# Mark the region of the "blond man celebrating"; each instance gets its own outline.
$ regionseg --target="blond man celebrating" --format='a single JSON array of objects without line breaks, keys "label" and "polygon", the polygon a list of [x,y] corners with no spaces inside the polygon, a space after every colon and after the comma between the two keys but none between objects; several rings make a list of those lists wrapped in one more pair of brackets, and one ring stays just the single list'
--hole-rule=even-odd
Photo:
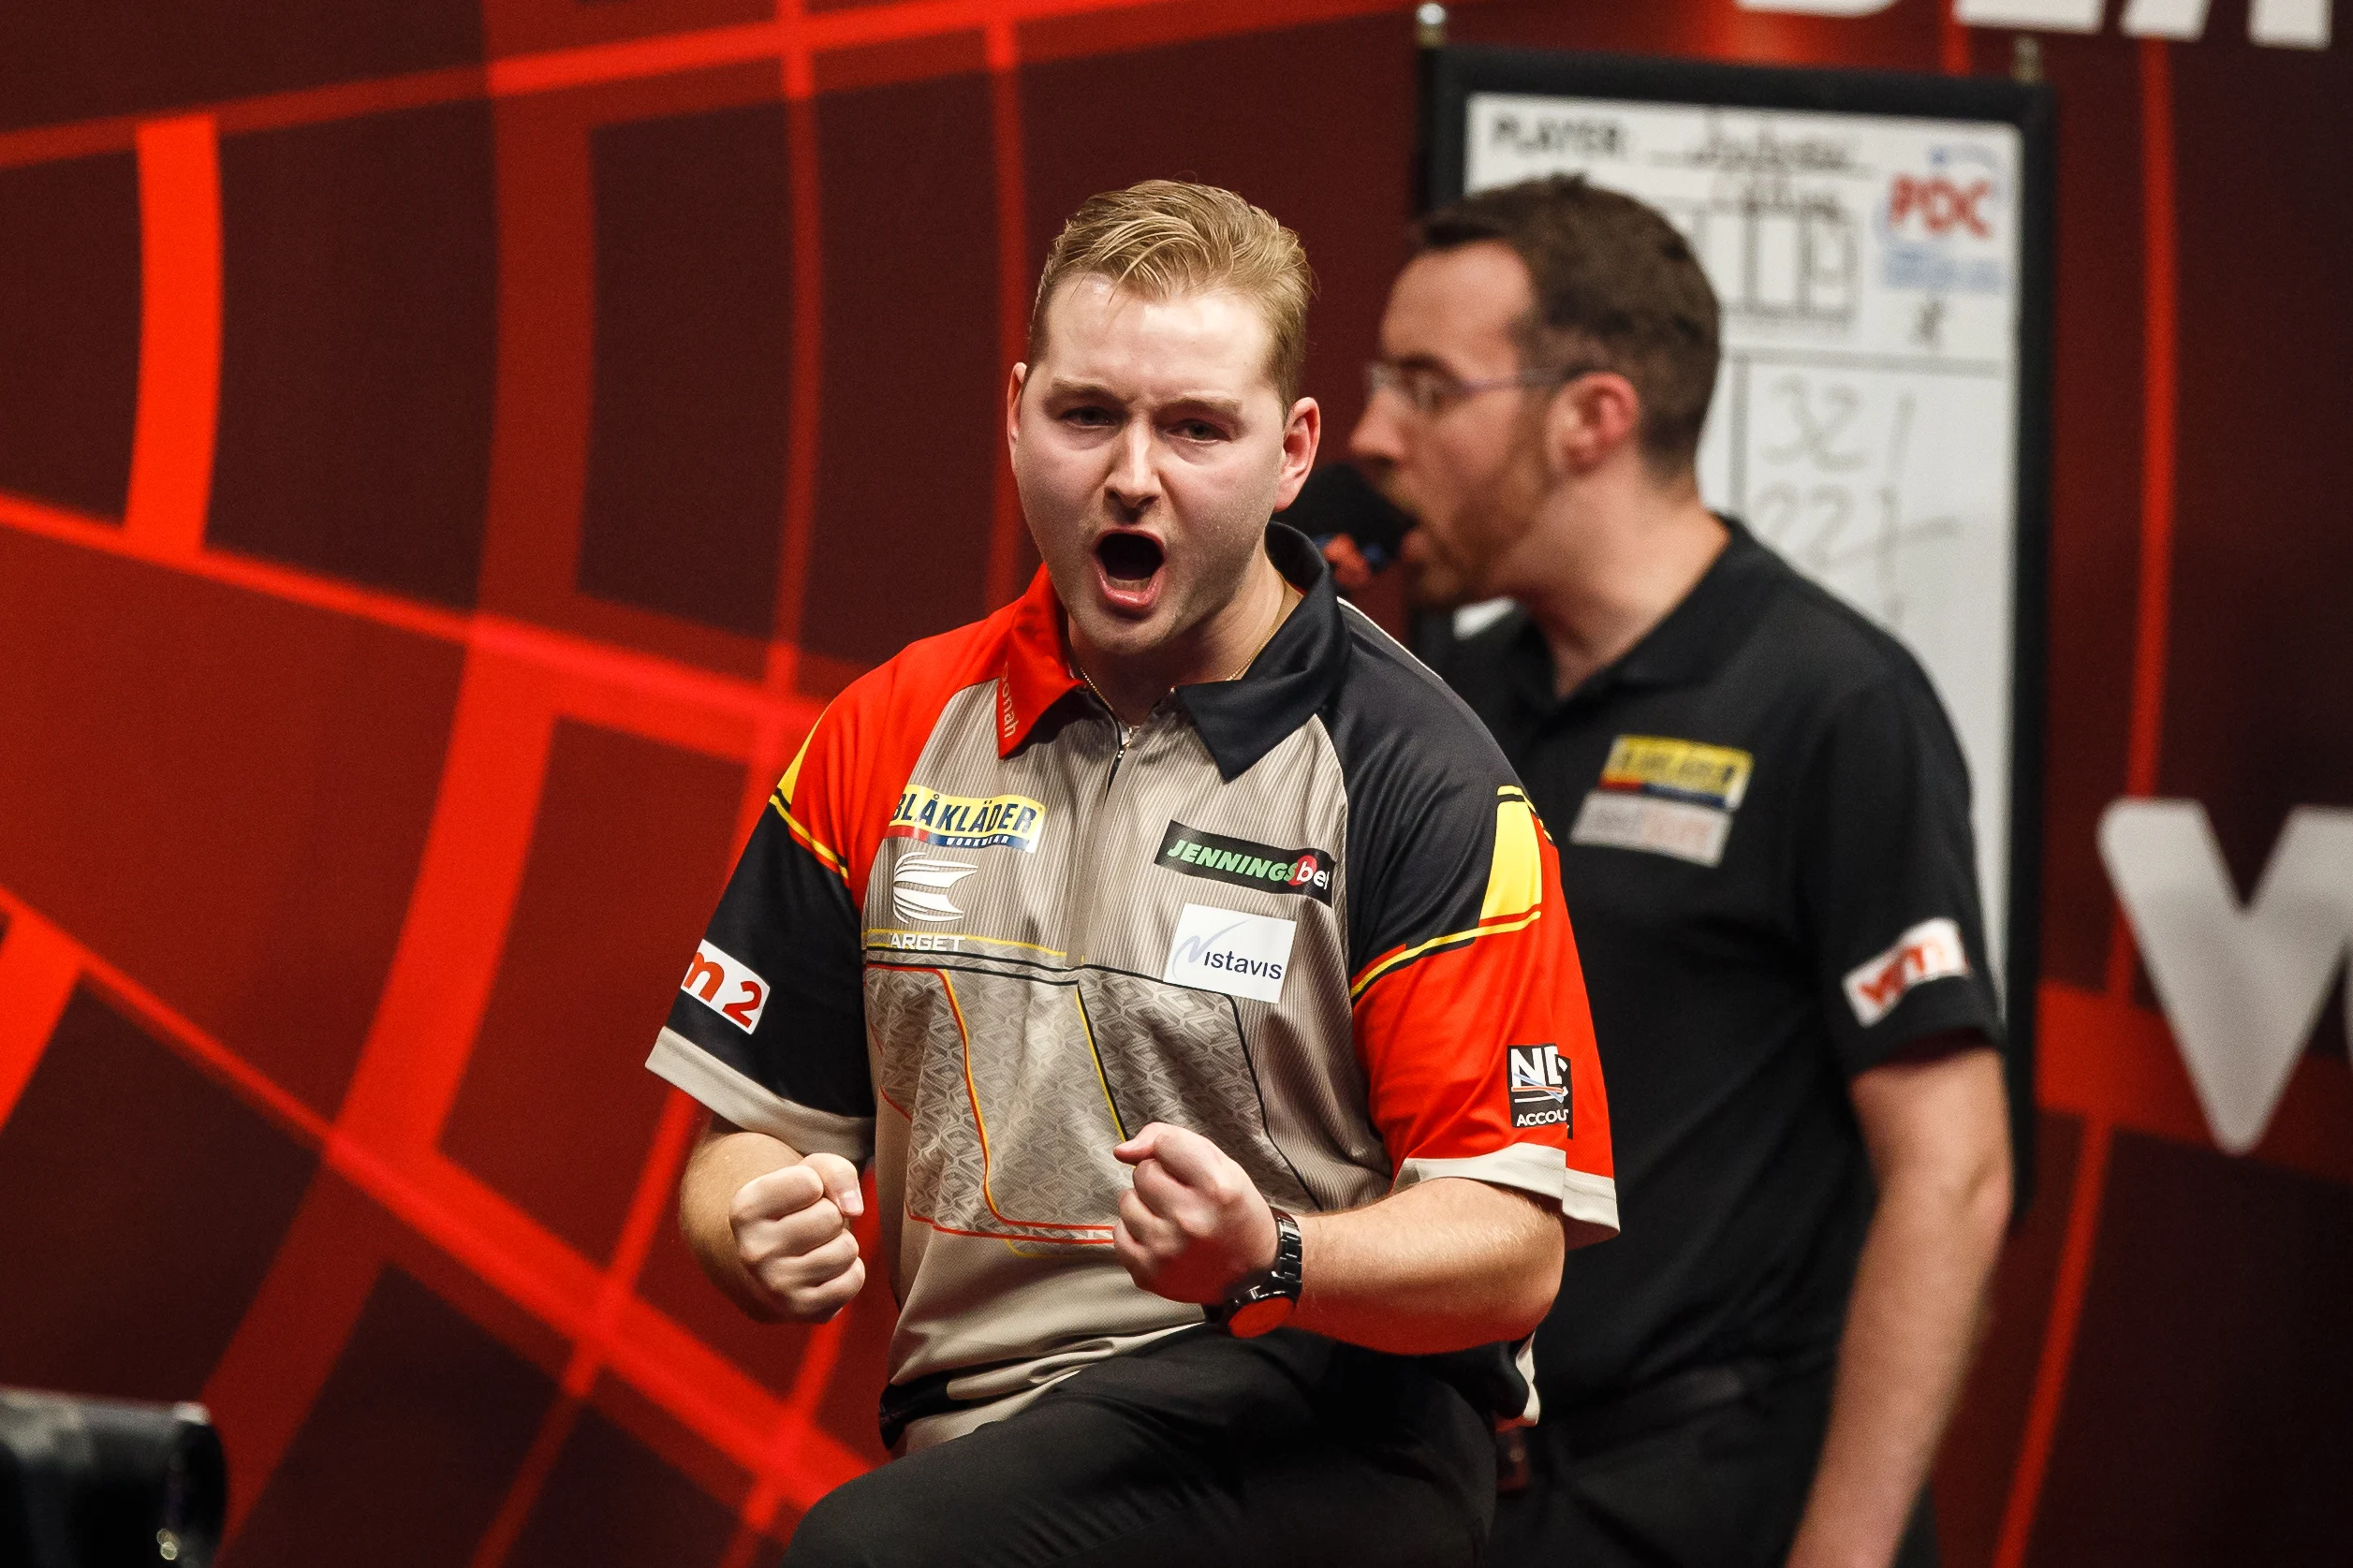
[{"label": "blond man celebrating", "polygon": [[[821,1322],[883,1272],[901,1309],[880,1418],[899,1460],[831,1494],[801,1524],[788,1564],[1472,1563],[1493,1506],[1492,1423],[1528,1413],[1526,1339],[1552,1301],[1564,1248],[1615,1232],[1607,1110],[1552,847],[1492,740],[1434,677],[1336,596],[1315,549],[1269,519],[1294,496],[1315,460],[1321,414],[1300,391],[1311,278],[1295,235],[1228,191],[1153,181],[1087,201],[1052,246],[1006,403],[1007,441],[1043,567],[1022,599],[984,622],[913,645],[833,702],[778,785],[684,980],[649,1065],[714,1113],[681,1182],[681,1222],[710,1275],[756,1316]],[[849,1227],[872,1160],[882,1255],[864,1256]]]}]

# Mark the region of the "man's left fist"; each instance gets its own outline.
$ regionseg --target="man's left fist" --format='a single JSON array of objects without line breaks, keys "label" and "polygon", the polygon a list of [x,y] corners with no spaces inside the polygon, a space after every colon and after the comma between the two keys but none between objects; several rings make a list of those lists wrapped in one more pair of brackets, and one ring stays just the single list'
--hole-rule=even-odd
[{"label": "man's left fist", "polygon": [[1134,1167],[1133,1188],[1121,1197],[1114,1235],[1115,1253],[1139,1285],[1169,1300],[1205,1305],[1222,1302],[1231,1284],[1273,1264],[1278,1238],[1271,1209],[1243,1168],[1208,1138],[1184,1129],[1154,1121],[1112,1150],[1116,1158]]}]

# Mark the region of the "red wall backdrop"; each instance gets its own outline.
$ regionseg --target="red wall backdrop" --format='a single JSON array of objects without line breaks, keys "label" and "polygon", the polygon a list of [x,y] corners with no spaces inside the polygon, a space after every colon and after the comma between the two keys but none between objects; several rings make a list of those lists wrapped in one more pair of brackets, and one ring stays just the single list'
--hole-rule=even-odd
[{"label": "red wall backdrop", "polygon": [[[0,1381],[211,1404],[233,1459],[237,1564],[748,1563],[827,1487],[872,1462],[887,1301],[810,1332],[747,1324],[698,1277],[668,1217],[690,1110],[638,1066],[735,846],[824,697],[902,644],[1008,598],[1031,564],[998,458],[993,410],[1046,238],[1087,192],[1184,172],[1238,187],[1299,227],[1324,279],[1310,379],[1345,432],[1410,202],[1412,23],[1393,0],[614,0],[73,1],[0,10]],[[2125,792],[2203,799],[2243,890],[2295,803],[2353,803],[2353,539],[2344,366],[2353,359],[2353,186],[2340,165],[2349,53],[2250,48],[2243,0],[2219,0],[2199,42],[2045,37],[2062,110],[2041,1191],[2005,1262],[1995,1328],[1936,1479],[1949,1559],[1975,1565],[2344,1561],[2353,1419],[2353,1087],[2333,1004],[2261,1148],[2240,1160],[2214,1151],[2096,857],[2096,813]],[[1960,29],[1930,0],[1850,22],[1745,13],[1728,0],[1456,7],[1457,38],[1934,71],[2007,70],[2011,38]]]}]

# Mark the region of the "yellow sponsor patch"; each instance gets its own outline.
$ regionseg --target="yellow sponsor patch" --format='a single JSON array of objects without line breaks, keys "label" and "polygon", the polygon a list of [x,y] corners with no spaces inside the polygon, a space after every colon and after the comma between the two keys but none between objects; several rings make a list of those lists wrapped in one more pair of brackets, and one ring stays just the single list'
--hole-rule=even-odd
[{"label": "yellow sponsor patch", "polygon": [[1751,775],[1753,758],[1746,751],[1676,739],[1623,735],[1615,739],[1598,784],[1603,790],[1636,793],[1716,807],[1728,812],[1739,807]]},{"label": "yellow sponsor patch", "polygon": [[944,794],[919,784],[909,784],[903,793],[885,829],[885,837],[905,837],[949,849],[972,850],[993,847],[1012,847],[1034,853],[1045,815],[1042,803],[1028,798],[1009,795],[986,798],[968,798]]}]

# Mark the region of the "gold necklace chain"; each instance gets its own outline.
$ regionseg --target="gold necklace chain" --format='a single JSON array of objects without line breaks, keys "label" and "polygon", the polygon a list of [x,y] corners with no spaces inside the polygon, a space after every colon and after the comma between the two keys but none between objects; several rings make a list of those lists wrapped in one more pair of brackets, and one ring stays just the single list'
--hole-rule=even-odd
[{"label": "gold necklace chain", "polygon": [[1276,608],[1272,620],[1250,653],[1233,672],[1223,679],[1229,681],[1239,679],[1256,659],[1279,628],[1291,607],[1296,591],[1287,580],[1282,582]]},{"label": "gold necklace chain", "polygon": [[[1216,683],[1225,683],[1241,679],[1280,627],[1296,600],[1303,599],[1303,594],[1285,579],[1274,614],[1263,634],[1241,665]],[[1072,663],[1081,679],[1121,727],[1123,747],[1140,725],[1128,725],[1076,657],[1074,652]]]}]

